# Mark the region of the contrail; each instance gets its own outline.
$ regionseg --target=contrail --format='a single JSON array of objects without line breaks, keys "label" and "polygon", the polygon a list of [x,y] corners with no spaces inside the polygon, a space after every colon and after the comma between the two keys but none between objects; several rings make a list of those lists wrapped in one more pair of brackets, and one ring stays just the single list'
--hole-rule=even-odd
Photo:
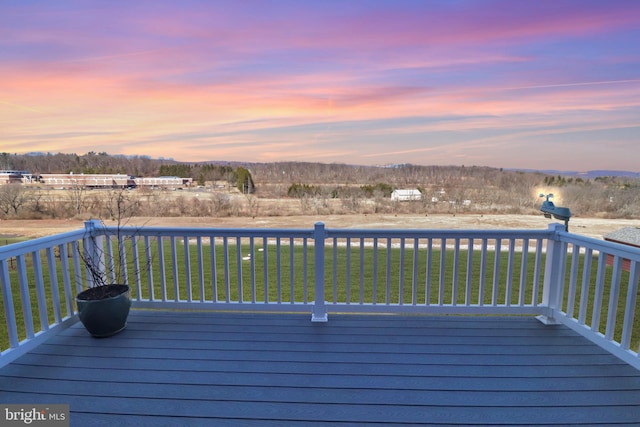
[{"label": "contrail", "polygon": [[535,89],[552,88],[561,87],[584,86],[598,85],[617,84],[632,83],[636,83],[640,82],[640,79],[630,79],[628,80],[614,80],[606,81],[584,82],[572,83],[556,84],[542,85],[526,86],[505,88],[501,90],[508,90],[531,89]]},{"label": "contrail", "polygon": [[98,56],[79,58],[66,60],[61,62],[65,63],[88,62],[107,60],[123,58],[141,56],[163,51],[167,50],[169,49],[152,49],[154,50],[149,50],[133,52],[117,54],[112,55]]}]

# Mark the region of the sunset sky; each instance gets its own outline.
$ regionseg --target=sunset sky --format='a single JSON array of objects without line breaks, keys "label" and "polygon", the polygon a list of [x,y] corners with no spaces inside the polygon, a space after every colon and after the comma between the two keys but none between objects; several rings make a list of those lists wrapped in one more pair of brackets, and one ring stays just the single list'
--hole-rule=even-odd
[{"label": "sunset sky", "polygon": [[408,163],[427,165],[471,165],[516,168],[575,170],[610,169],[640,171],[640,1],[598,0],[503,0],[273,1],[233,0],[129,1],[3,0],[0,4],[0,152],[21,153],[44,151],[83,154],[89,151],[171,158],[181,161],[225,160],[254,162],[295,161],[373,165]]}]

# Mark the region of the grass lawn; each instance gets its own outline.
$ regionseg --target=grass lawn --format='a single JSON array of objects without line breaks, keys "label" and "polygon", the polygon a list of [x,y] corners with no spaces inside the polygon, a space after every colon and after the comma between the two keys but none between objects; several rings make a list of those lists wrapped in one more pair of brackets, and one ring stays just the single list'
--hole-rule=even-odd
[{"label": "grass lawn", "polygon": [[[467,249],[459,249],[457,259],[453,250],[419,248],[379,247],[375,251],[371,246],[343,244],[335,247],[327,246],[325,250],[325,300],[332,302],[344,303],[409,304],[423,305],[452,304],[530,304],[541,302],[543,271],[538,271],[541,283],[535,284],[536,270],[535,254],[530,253],[524,258],[522,252],[514,252],[510,261],[508,251],[503,250],[497,260],[495,251],[487,251],[483,263],[480,251],[474,251],[470,263]],[[140,268],[146,250],[144,240],[139,238],[137,249],[140,260],[137,267],[132,252],[131,240],[126,244],[128,281],[132,286],[132,298],[137,298],[136,271],[140,276],[140,297],[172,301],[179,300],[212,301],[231,301],[308,302],[314,301],[314,246],[287,239],[266,245],[262,238],[251,242],[219,239],[212,243],[207,239],[185,243],[182,239],[165,239],[161,247],[154,238],[148,247],[152,261],[147,268]],[[57,288],[53,287],[48,275],[49,267],[45,251],[40,254],[41,275],[34,267],[34,257],[8,260],[8,267],[20,340],[26,337],[23,301],[21,297],[17,267],[22,261],[26,266],[30,308],[36,332],[41,324],[53,323],[52,292],[57,293],[64,311],[68,303],[75,309],[75,302],[65,300],[60,253],[56,252],[55,261]],[[577,290],[574,306],[575,316],[583,306],[587,324],[591,323],[596,295],[597,257],[585,265],[585,254],[577,254]],[[621,272],[621,290],[617,305],[616,340],[620,339],[629,272]],[[599,327],[604,328],[607,317],[613,269],[609,267],[604,271],[606,284],[601,295],[602,309]],[[75,272],[70,254],[68,261],[73,290],[76,278],[84,283],[84,271]],[[3,322],[0,326],[0,350],[8,348],[7,325]],[[635,318],[632,348],[637,348],[640,338],[640,326]],[[46,290],[43,298],[38,298],[35,288],[39,274]],[[584,268],[589,269],[589,287],[583,292],[581,283]],[[568,308],[567,290],[571,280],[566,274],[563,310]],[[573,254],[569,255],[566,266],[569,272]],[[163,275],[167,284],[166,289],[160,289]],[[0,300],[0,312],[5,313],[4,301]],[[538,267],[543,270],[544,254]],[[154,286],[148,285],[150,276]]]}]

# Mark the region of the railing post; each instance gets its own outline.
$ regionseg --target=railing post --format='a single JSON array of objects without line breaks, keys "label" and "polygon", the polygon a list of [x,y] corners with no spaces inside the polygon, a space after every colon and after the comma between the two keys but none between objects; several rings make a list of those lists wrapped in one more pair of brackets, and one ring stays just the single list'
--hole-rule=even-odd
[{"label": "railing post", "polygon": [[313,237],[315,250],[314,262],[315,280],[315,299],[312,314],[312,322],[328,322],[328,317],[324,290],[325,286],[324,280],[325,272],[325,261],[324,257],[326,233],[324,223],[320,222],[315,224]]},{"label": "railing post", "polygon": [[549,225],[549,230],[554,231],[553,237],[548,240],[543,287],[542,306],[546,308],[547,314],[537,316],[538,320],[547,325],[560,324],[554,314],[561,309],[561,297],[564,280],[564,276],[566,255],[567,245],[559,240],[557,237],[558,232],[564,231],[564,227],[562,224],[554,223]]}]

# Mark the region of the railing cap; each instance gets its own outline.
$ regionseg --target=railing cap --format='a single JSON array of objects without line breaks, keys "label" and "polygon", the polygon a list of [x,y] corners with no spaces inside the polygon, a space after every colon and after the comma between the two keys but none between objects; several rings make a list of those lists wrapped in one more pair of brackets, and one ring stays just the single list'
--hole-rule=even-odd
[{"label": "railing cap", "polygon": [[85,224],[85,230],[90,233],[102,226],[102,224],[100,220],[96,219],[92,219],[85,221],[84,226]]},{"label": "railing cap", "polygon": [[551,223],[548,225],[548,229],[556,232],[560,232],[565,231],[565,227],[563,224],[557,223]]}]

